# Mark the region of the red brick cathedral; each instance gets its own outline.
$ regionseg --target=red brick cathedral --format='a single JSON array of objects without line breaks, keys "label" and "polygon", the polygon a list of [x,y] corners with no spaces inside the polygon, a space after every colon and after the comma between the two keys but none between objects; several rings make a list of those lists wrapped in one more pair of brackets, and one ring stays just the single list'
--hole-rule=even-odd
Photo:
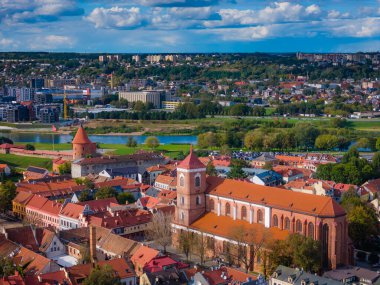
[{"label": "red brick cathedral", "polygon": [[345,211],[330,197],[305,194],[282,189],[252,184],[248,182],[207,176],[205,166],[191,149],[189,154],[177,167],[177,202],[173,227],[177,238],[180,231],[190,231],[196,233],[201,233],[214,243],[214,255],[219,256],[225,251],[225,247],[234,240],[232,232],[234,228],[242,228],[260,233],[267,232],[275,239],[284,239],[291,233],[298,233],[320,241],[322,246],[322,264],[324,268],[335,268],[340,265],[351,263],[352,250],[348,236],[348,228]]}]

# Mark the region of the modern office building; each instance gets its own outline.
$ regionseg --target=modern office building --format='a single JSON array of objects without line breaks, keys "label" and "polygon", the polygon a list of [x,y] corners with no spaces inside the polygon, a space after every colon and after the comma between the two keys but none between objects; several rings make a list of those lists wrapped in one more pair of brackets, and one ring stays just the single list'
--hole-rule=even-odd
[{"label": "modern office building", "polygon": [[165,92],[161,91],[131,91],[129,92],[119,92],[119,101],[120,99],[124,99],[130,102],[136,102],[140,101],[144,103],[153,103],[154,107],[158,109],[159,108],[161,108],[161,98],[163,98]]}]

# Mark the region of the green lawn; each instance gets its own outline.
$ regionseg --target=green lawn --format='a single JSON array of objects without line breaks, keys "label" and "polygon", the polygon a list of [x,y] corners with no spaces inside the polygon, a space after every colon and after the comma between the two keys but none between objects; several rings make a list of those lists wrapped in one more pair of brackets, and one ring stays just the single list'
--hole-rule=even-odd
[{"label": "green lawn", "polygon": [[366,121],[349,121],[349,126],[357,130],[372,131],[380,131],[380,121],[364,120]]},{"label": "green lawn", "polygon": [[9,165],[11,167],[21,168],[25,169],[30,166],[34,166],[46,168],[50,170],[51,170],[52,166],[52,159],[48,158],[43,158],[26,156],[22,156],[10,154],[0,154],[0,163],[5,163]]}]

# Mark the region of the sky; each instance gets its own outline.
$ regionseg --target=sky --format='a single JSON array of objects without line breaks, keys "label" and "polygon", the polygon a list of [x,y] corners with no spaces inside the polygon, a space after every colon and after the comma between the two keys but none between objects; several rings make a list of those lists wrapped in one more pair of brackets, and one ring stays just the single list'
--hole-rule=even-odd
[{"label": "sky", "polygon": [[117,53],[171,53],[236,52],[335,52],[380,51],[380,0],[296,0],[278,1],[256,0],[79,0],[0,0],[0,51],[100,52]]}]

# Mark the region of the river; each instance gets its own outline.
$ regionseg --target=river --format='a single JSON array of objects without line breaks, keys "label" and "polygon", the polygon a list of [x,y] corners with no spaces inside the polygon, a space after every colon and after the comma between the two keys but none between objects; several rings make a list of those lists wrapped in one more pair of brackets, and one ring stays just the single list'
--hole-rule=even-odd
[{"label": "river", "polygon": [[[52,143],[54,138],[54,144],[66,143],[70,143],[74,136],[67,134],[57,134],[35,133],[1,133],[0,131],[0,136],[3,136],[9,138],[14,142],[21,143]],[[89,137],[92,142],[108,144],[126,144],[128,137],[132,137],[136,140],[138,144],[144,143],[147,136],[142,135],[136,136],[131,136],[99,135],[89,135]],[[161,144],[197,144],[197,137],[188,135],[171,135],[169,136],[156,136],[159,140]]]}]

